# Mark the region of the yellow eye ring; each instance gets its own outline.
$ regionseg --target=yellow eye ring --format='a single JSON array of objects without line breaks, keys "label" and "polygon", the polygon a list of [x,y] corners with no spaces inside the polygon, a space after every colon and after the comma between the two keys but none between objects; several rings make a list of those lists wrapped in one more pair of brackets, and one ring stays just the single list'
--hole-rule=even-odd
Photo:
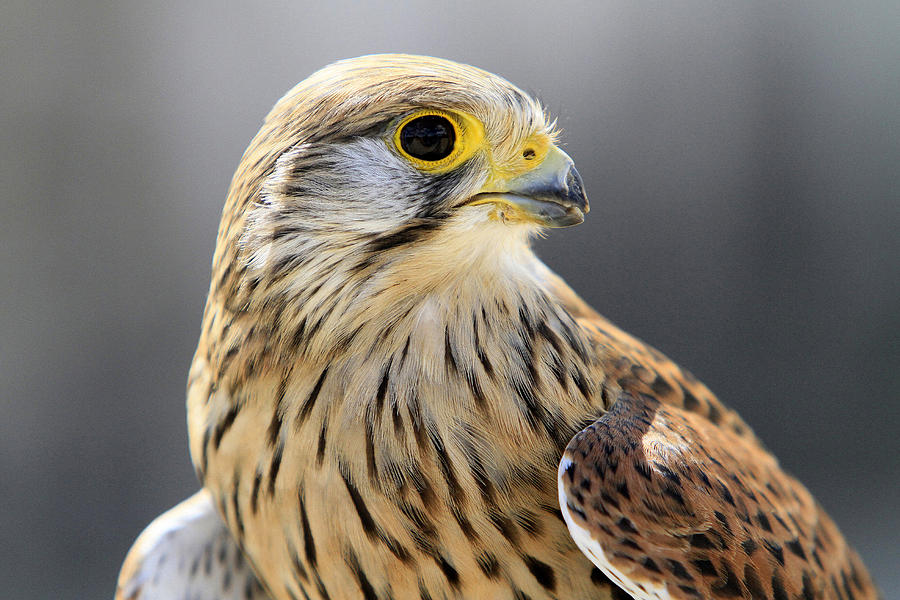
[{"label": "yellow eye ring", "polygon": [[[433,173],[441,173],[449,171],[466,161],[480,148],[484,145],[484,127],[476,118],[468,114],[434,109],[418,110],[405,116],[398,124],[394,132],[393,141],[395,150],[415,167],[422,171]],[[427,139],[417,138],[423,130],[429,135]],[[425,158],[414,156],[409,151],[412,150]],[[430,156],[435,156],[436,160],[426,160]]]}]

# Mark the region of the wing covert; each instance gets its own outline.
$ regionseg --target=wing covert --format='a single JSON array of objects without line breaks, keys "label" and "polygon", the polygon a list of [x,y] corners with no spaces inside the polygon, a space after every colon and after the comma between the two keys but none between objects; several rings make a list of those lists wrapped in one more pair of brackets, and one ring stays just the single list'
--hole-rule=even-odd
[{"label": "wing covert", "polygon": [[847,545],[834,524],[799,482],[782,471],[775,459],[752,438],[715,425],[702,415],[660,402],[650,395],[622,393],[608,413],[575,436],[564,453],[559,472],[561,510],[579,547],[602,570],[635,598],[876,598],[878,594],[856,554]]}]

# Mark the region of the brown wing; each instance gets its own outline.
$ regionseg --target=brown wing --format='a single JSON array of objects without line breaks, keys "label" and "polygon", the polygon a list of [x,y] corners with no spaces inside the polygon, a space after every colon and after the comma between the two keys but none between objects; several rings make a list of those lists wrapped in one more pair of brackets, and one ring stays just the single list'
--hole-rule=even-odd
[{"label": "brown wing", "polygon": [[579,322],[593,334],[595,349],[607,367],[604,388],[616,401],[604,416],[576,435],[567,447],[560,466],[559,492],[562,511],[578,545],[601,570],[635,598],[706,598],[843,599],[878,598],[878,594],[864,566],[828,516],[801,483],[785,473],[738,416],[723,406],[707,388],[661,354],[602,319],[557,279],[551,281],[556,292]]}]

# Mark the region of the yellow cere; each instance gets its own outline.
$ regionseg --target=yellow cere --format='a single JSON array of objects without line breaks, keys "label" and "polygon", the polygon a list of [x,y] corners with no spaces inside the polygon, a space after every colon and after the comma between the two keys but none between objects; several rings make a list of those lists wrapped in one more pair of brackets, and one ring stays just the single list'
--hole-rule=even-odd
[{"label": "yellow cere", "polygon": [[[542,163],[553,143],[551,136],[545,133],[536,133],[527,138],[513,159],[502,164],[498,164],[492,157],[491,162],[491,174],[485,185],[485,191],[501,191],[505,182],[537,167]],[[496,190],[490,188],[497,188]]]},{"label": "yellow cere", "polygon": [[[441,173],[450,171],[467,160],[486,144],[483,124],[476,118],[465,113],[430,109],[417,111],[408,115],[400,121],[394,132],[394,145],[396,150],[419,170],[435,173]],[[455,135],[455,144],[452,152],[445,158],[435,161],[428,161],[415,158],[404,151],[400,142],[400,134],[406,124],[418,117],[433,115],[445,117],[453,126]]]}]

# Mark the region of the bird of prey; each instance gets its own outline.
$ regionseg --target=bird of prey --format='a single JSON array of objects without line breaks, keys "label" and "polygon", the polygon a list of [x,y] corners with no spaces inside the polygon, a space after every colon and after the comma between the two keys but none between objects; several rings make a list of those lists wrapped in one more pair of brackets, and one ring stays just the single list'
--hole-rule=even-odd
[{"label": "bird of prey", "polygon": [[204,489],[156,520],[137,541],[121,570],[119,599],[524,599],[877,598],[878,594],[864,566],[828,516],[799,482],[785,473],[744,422],[687,371],[598,315],[532,253],[528,238],[544,228],[579,224],[589,210],[584,188],[571,159],[558,147],[553,124],[538,102],[500,77],[451,61],[403,55],[374,55],[338,62],[313,74],[278,101],[240,161],[223,212],[199,344],[188,378],[188,417],[191,455]]}]

